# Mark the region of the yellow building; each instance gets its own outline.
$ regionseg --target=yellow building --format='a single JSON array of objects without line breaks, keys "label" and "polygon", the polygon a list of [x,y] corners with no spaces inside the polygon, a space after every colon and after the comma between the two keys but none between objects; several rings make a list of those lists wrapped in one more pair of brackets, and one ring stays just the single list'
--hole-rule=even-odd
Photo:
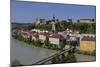
[{"label": "yellow building", "polygon": [[93,37],[83,37],[81,41],[80,42],[80,50],[83,51],[87,51],[91,52],[95,50],[96,50],[96,39]]}]

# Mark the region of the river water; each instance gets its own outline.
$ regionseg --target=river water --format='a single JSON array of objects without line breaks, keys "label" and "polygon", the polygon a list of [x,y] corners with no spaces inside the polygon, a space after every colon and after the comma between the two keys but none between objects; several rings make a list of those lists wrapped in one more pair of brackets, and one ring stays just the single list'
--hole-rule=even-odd
[{"label": "river water", "polygon": [[12,38],[11,41],[11,61],[12,61],[16,59],[20,61],[22,65],[23,64],[26,64],[24,65],[31,64],[32,64],[38,61],[46,58],[56,53],[57,51],[43,48],[37,47],[35,47],[31,48],[30,46],[26,46],[27,44],[23,42],[21,42]]},{"label": "river water", "polygon": [[[15,60],[15,59],[19,61],[20,61],[21,64],[26,64],[24,65],[31,64],[32,64],[38,61],[48,57],[56,53],[57,51],[56,50],[52,50],[44,48],[36,47],[34,45],[33,49],[32,46],[27,46],[27,44],[23,42],[21,42],[13,38],[11,38],[11,61]],[[81,61],[95,61],[95,57],[93,56],[84,55],[80,54],[75,54],[76,57],[78,62]]]}]

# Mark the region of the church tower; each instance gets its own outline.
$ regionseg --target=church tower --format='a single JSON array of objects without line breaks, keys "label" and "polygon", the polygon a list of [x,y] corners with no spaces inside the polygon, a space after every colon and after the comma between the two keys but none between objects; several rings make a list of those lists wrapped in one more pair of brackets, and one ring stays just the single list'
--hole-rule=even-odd
[{"label": "church tower", "polygon": [[51,23],[52,23],[52,31],[56,32],[54,31],[56,31],[55,24],[56,21],[54,15]]}]

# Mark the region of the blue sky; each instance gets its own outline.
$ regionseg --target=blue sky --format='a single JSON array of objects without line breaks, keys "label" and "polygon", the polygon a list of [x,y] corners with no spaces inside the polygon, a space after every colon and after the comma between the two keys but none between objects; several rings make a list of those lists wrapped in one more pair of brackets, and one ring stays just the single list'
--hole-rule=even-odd
[{"label": "blue sky", "polygon": [[89,6],[83,5],[85,6],[79,5],[75,5],[61,4],[57,4],[43,3],[29,2],[20,2],[13,0],[11,3],[11,20],[12,22],[25,23],[32,23],[35,19],[39,17],[44,18],[48,20],[48,19],[52,19],[52,16],[55,15],[55,17],[59,19],[60,20],[64,20],[68,18],[74,19],[72,20],[75,21],[80,18],[86,18],[84,19],[89,18],[94,18],[95,20],[95,6]]}]

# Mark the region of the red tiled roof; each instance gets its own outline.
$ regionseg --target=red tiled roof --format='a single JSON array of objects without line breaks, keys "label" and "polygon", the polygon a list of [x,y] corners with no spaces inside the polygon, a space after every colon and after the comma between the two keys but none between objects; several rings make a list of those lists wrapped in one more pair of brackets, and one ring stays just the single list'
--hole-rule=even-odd
[{"label": "red tiled roof", "polygon": [[91,37],[85,36],[80,40],[83,41],[96,41],[96,38],[95,37]]},{"label": "red tiled roof", "polygon": [[42,32],[38,34],[46,36],[49,34],[46,32]]},{"label": "red tiled roof", "polygon": [[28,35],[32,36],[32,32],[28,32]]},{"label": "red tiled roof", "polygon": [[32,34],[32,32],[28,31],[22,31],[23,34],[31,36]]},{"label": "red tiled roof", "polygon": [[21,30],[25,31],[29,30],[27,28],[23,27],[22,26]]},{"label": "red tiled roof", "polygon": [[63,39],[65,38],[61,35],[57,33],[52,34],[50,37],[53,38],[58,38]]}]

